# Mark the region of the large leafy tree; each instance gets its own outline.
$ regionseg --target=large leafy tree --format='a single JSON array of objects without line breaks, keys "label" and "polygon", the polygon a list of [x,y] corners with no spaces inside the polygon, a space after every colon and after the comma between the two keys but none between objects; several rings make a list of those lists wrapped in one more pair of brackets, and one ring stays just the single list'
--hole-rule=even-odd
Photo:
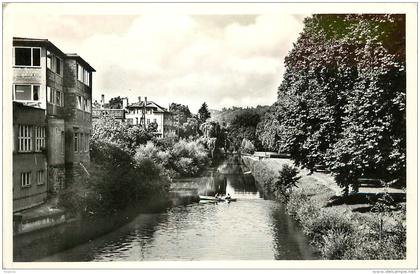
[{"label": "large leafy tree", "polygon": [[256,130],[257,126],[261,119],[261,114],[254,109],[250,108],[243,111],[234,118],[230,124],[228,130],[228,134],[227,139],[228,137],[229,142],[234,149],[237,150],[241,147],[243,140],[246,139],[251,142],[253,146],[257,149],[261,149],[261,145],[256,135]]},{"label": "large leafy tree", "polygon": [[192,115],[190,111],[188,106],[176,103],[171,103],[171,105],[169,107],[169,111],[175,114],[175,121],[179,124],[177,125],[181,125],[187,122],[187,119],[192,117]]},{"label": "large leafy tree", "polygon": [[123,105],[123,101],[121,97],[119,96],[117,97],[111,98],[109,101],[109,108],[114,109],[122,109]]},{"label": "large leafy tree", "polygon": [[101,146],[106,143],[114,145],[128,153],[134,155],[136,149],[139,145],[144,144],[149,140],[151,140],[153,135],[141,127],[135,126],[131,126],[125,123],[120,122],[111,117],[104,117],[93,122],[91,142],[93,148],[94,145]]},{"label": "large leafy tree", "polygon": [[285,59],[286,71],[278,94],[277,111],[272,115],[278,122],[259,126],[271,128],[262,140],[272,146],[289,151],[296,162],[312,170],[319,164],[326,164],[336,175],[337,183],[345,187],[352,185],[357,188],[357,178],[364,176],[375,177],[389,181],[396,180],[405,181],[405,25],[404,15],[315,15],[306,19],[304,29],[289,55]]}]

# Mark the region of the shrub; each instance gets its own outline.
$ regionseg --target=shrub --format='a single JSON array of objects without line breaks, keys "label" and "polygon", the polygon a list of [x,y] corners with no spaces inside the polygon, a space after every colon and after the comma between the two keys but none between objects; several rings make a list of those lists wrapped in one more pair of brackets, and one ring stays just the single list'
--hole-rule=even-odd
[{"label": "shrub", "polygon": [[253,154],[255,152],[255,148],[252,142],[249,140],[245,138],[242,140],[241,147],[241,151],[245,153]]},{"label": "shrub", "polygon": [[296,184],[301,177],[297,176],[299,172],[297,168],[287,164],[284,164],[279,172],[279,175],[277,179],[274,183],[274,187],[278,196],[280,195],[281,199],[282,198],[286,203],[288,199],[293,187],[297,187],[297,185]]},{"label": "shrub", "polygon": [[353,241],[353,235],[347,231],[338,228],[334,228],[327,231],[325,235],[323,235],[320,243],[321,247],[320,249],[322,258],[332,260],[342,259],[348,251],[352,249],[354,244]]}]

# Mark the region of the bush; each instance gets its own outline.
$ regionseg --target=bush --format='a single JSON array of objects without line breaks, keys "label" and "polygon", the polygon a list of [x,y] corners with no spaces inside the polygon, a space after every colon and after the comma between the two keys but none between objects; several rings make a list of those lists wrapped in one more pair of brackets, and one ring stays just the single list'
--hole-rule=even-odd
[{"label": "bush", "polygon": [[276,191],[278,197],[280,196],[286,203],[288,199],[293,187],[297,187],[297,185],[296,185],[298,181],[301,177],[297,176],[299,172],[297,168],[287,164],[284,164],[279,172],[279,175],[277,179],[274,183],[274,187]]},{"label": "bush", "polygon": [[163,173],[161,168],[153,161],[149,158],[142,158],[136,163],[130,153],[122,149],[118,145],[107,143],[102,143],[97,141],[92,145],[91,163],[89,170],[90,176],[83,181],[75,182],[59,196],[59,205],[65,207],[69,212],[74,213],[93,215],[108,215],[136,204],[158,197],[163,198],[168,194],[169,188],[169,181],[167,176]]},{"label": "bush", "polygon": [[255,152],[255,148],[252,142],[249,140],[245,138],[242,140],[241,147],[241,151],[245,153],[253,154]]},{"label": "bush", "polygon": [[174,144],[172,148],[167,148],[167,143],[161,142],[158,146],[150,141],[145,145],[140,146],[136,149],[136,153],[134,158],[139,164],[146,159],[151,159],[155,164],[164,169],[164,173],[172,177],[183,176],[192,176],[196,175],[205,167],[208,162],[208,158],[207,153],[203,146],[196,141],[190,141],[180,140],[179,142]]},{"label": "bush", "polygon": [[325,235],[323,235],[320,244],[320,249],[322,258],[326,259],[333,260],[343,259],[346,253],[353,248],[354,243],[352,234],[344,230],[336,228],[327,231]]}]

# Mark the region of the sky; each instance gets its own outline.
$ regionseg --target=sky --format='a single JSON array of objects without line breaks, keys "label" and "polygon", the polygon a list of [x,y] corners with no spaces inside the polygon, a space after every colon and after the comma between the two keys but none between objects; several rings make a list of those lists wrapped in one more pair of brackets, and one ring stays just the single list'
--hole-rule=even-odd
[{"label": "sky", "polygon": [[249,14],[208,14],[181,12],[144,12],[140,9],[132,9],[132,12],[122,11],[117,5],[99,13],[94,8],[78,9],[58,4],[19,5],[15,3],[7,7],[4,26],[10,28],[11,34],[16,37],[44,38],[49,40],[64,52],[80,54],[96,71],[93,76],[93,100],[99,100],[102,93],[107,101],[115,96],[128,97],[130,103],[137,101],[138,96],[145,97],[167,108],[171,102],[186,104],[194,114],[205,101],[210,109],[220,109],[224,107],[270,105],[276,100],[278,87],[281,82],[284,69],[283,60],[303,29],[304,15],[272,12]]}]

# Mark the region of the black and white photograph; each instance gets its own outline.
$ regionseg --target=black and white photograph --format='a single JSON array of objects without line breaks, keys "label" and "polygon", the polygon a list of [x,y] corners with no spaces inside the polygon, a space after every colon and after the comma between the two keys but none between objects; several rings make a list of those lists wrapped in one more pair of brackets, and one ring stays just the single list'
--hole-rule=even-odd
[{"label": "black and white photograph", "polygon": [[3,3],[3,219],[3,268],[60,268],[60,263],[73,263],[65,268],[93,266],[108,268],[176,267],[215,268],[231,267],[286,268],[337,267],[417,269],[417,3],[53,3]]}]

